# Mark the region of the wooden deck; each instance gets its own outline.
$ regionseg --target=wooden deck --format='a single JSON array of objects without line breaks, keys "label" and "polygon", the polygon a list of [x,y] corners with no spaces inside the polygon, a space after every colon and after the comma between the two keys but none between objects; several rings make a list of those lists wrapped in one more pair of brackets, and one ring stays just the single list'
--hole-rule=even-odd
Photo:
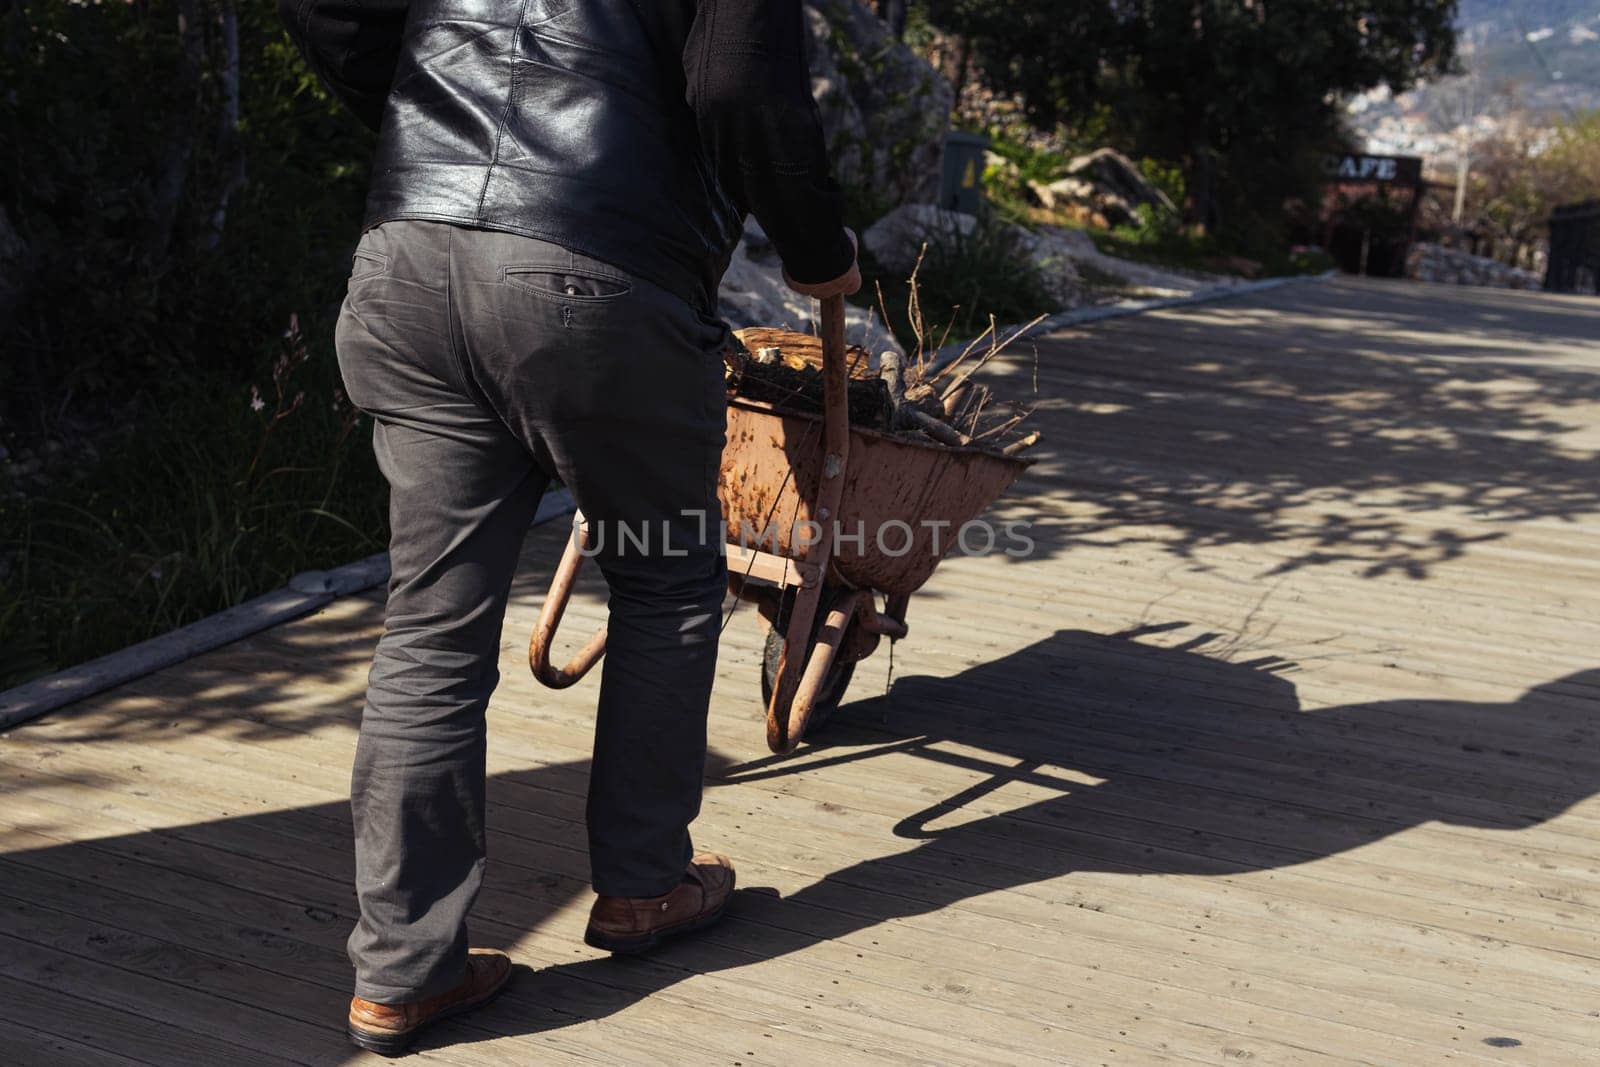
[{"label": "wooden deck", "polygon": [[[524,644],[563,529],[535,530],[505,635],[503,681],[491,712],[491,866],[474,940],[508,948],[528,968],[494,1008],[438,1031],[417,1059],[440,1063],[1001,1064],[1600,1062],[1600,303],[1584,299],[1340,281],[1106,323],[1040,343],[1036,370],[1048,450],[1002,512],[1033,523],[1034,556],[952,559],[911,607],[911,638],[858,671],[842,724],[794,759],[768,758],[759,725],[756,622],[742,613],[729,626],[711,720],[712,760],[697,840],[736,856],[742,888],[729,920],[700,939],[634,962],[603,959],[579,941],[588,901],[581,817],[594,688],[546,693],[526,674]],[[357,598],[13,730],[0,743],[0,1061],[11,1065],[349,1063],[340,1027],[351,976],[341,948],[353,916],[346,785],[367,661],[381,622],[376,597]],[[569,615],[569,637],[600,619],[594,587]],[[1010,365],[1021,388],[1036,368],[1022,355]]]}]

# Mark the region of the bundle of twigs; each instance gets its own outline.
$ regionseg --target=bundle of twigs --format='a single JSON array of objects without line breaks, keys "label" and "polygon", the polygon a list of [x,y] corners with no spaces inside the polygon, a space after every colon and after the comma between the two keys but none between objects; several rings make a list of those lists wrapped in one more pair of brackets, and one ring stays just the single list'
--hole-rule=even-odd
[{"label": "bundle of twigs", "polygon": [[[951,447],[977,447],[1014,457],[1040,441],[1040,434],[1021,427],[1033,408],[998,401],[991,387],[975,379],[991,362],[1041,320],[1043,316],[1003,336],[991,315],[988,328],[952,359],[937,359],[950,330],[931,347],[918,292],[919,258],[909,280],[908,313],[916,345],[908,357],[891,350],[882,353],[874,369],[865,349],[853,345],[848,351],[850,421],[853,425],[925,438]],[[786,410],[818,413],[822,410],[821,340],[806,334],[764,328],[739,330],[727,357],[729,394],[770,404]]]},{"label": "bundle of twigs", "polygon": [[940,366],[918,354],[910,361],[889,350],[880,356],[880,374],[887,386],[892,410],[892,429],[919,432],[940,443],[961,447],[977,445],[997,450],[1007,455],[1017,455],[1041,440],[1038,432],[1021,432],[1018,428],[1032,413],[1032,409],[1016,403],[998,404],[991,388],[973,378],[1039,319],[1001,339],[992,318],[988,329],[952,360]]},{"label": "bundle of twigs", "polygon": [[[979,446],[1014,456],[1037,444],[1042,435],[1019,428],[1034,410],[1017,403],[998,403],[992,388],[975,380],[976,375],[1045,317],[1041,316],[1003,337],[992,314],[987,328],[947,362],[938,359],[955,321],[955,313],[937,344],[931,345],[917,280],[927,249],[925,244],[909,277],[908,319],[916,346],[907,358],[886,350],[880,358],[880,374],[887,385],[893,410],[892,423],[895,429],[919,433],[941,443],[958,447]],[[882,289],[878,287],[879,307],[888,319]]]}]

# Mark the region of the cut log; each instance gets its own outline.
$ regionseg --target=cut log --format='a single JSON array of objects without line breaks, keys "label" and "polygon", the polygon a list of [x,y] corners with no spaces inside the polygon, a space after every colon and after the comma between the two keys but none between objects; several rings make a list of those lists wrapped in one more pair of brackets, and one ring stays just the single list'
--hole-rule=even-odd
[{"label": "cut log", "polygon": [[896,411],[904,404],[905,398],[903,367],[903,358],[898,352],[886,351],[880,355],[880,376],[885,383],[892,406]]},{"label": "cut log", "polygon": [[[819,337],[794,331],[761,327],[751,327],[735,331],[735,336],[752,354],[768,347],[777,349],[780,362],[797,371],[810,367],[820,372],[822,365],[822,343]],[[852,380],[869,380],[878,376],[870,366],[871,362],[868,352],[859,345],[852,345],[846,349],[846,365]]]},{"label": "cut log", "polygon": [[970,443],[969,439],[947,423],[908,405],[899,410],[899,424],[919,430],[937,442],[955,447],[963,447]]},{"label": "cut log", "polygon": [[[768,403],[786,411],[819,416],[823,410],[823,383],[821,373],[811,368],[797,369],[782,361],[768,364],[750,360],[728,379],[730,394],[752,401]],[[848,408],[851,425],[887,431],[890,427],[892,409],[886,384],[878,379],[849,381]]]},{"label": "cut log", "polygon": [[1034,431],[1000,449],[1002,454],[1008,456],[1016,456],[1039,442],[1042,436],[1040,432]]}]

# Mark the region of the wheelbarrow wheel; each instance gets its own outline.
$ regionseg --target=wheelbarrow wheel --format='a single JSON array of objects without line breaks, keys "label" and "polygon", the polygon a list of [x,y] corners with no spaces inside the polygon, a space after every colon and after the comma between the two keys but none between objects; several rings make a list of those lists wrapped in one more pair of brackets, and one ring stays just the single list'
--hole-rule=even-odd
[{"label": "wheelbarrow wheel", "polygon": [[[855,663],[836,658],[830,669],[806,723],[805,736],[812,736],[826,726],[842,701],[855,669]],[[792,594],[785,592],[775,624],[767,631],[762,663],[761,684],[763,706],[770,705],[785,647],[790,610],[794,599]],[[832,605],[844,597],[854,595],[854,590],[840,589],[829,593],[825,592],[819,605],[806,651],[808,657]],[[846,639],[855,625],[853,619],[846,632]]]}]

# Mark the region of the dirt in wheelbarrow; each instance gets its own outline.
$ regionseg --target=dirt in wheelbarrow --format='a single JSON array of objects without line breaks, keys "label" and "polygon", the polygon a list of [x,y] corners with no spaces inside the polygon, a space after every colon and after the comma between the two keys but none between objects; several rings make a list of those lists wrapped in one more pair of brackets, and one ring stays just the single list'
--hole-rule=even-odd
[{"label": "dirt in wheelbarrow", "polygon": [[[1015,337],[1002,341],[992,333],[980,338],[956,358],[939,364],[920,356],[908,358],[889,350],[874,358],[863,348],[852,344],[847,351],[849,418],[853,426],[917,438],[952,447],[974,447],[1006,455],[1018,455],[1041,439],[1024,425],[1032,410],[1017,403],[1000,401],[990,386],[974,379]],[[729,395],[804,414],[821,414],[823,406],[822,347],[818,337],[791,331],[758,327],[736,331],[725,355]]]}]

